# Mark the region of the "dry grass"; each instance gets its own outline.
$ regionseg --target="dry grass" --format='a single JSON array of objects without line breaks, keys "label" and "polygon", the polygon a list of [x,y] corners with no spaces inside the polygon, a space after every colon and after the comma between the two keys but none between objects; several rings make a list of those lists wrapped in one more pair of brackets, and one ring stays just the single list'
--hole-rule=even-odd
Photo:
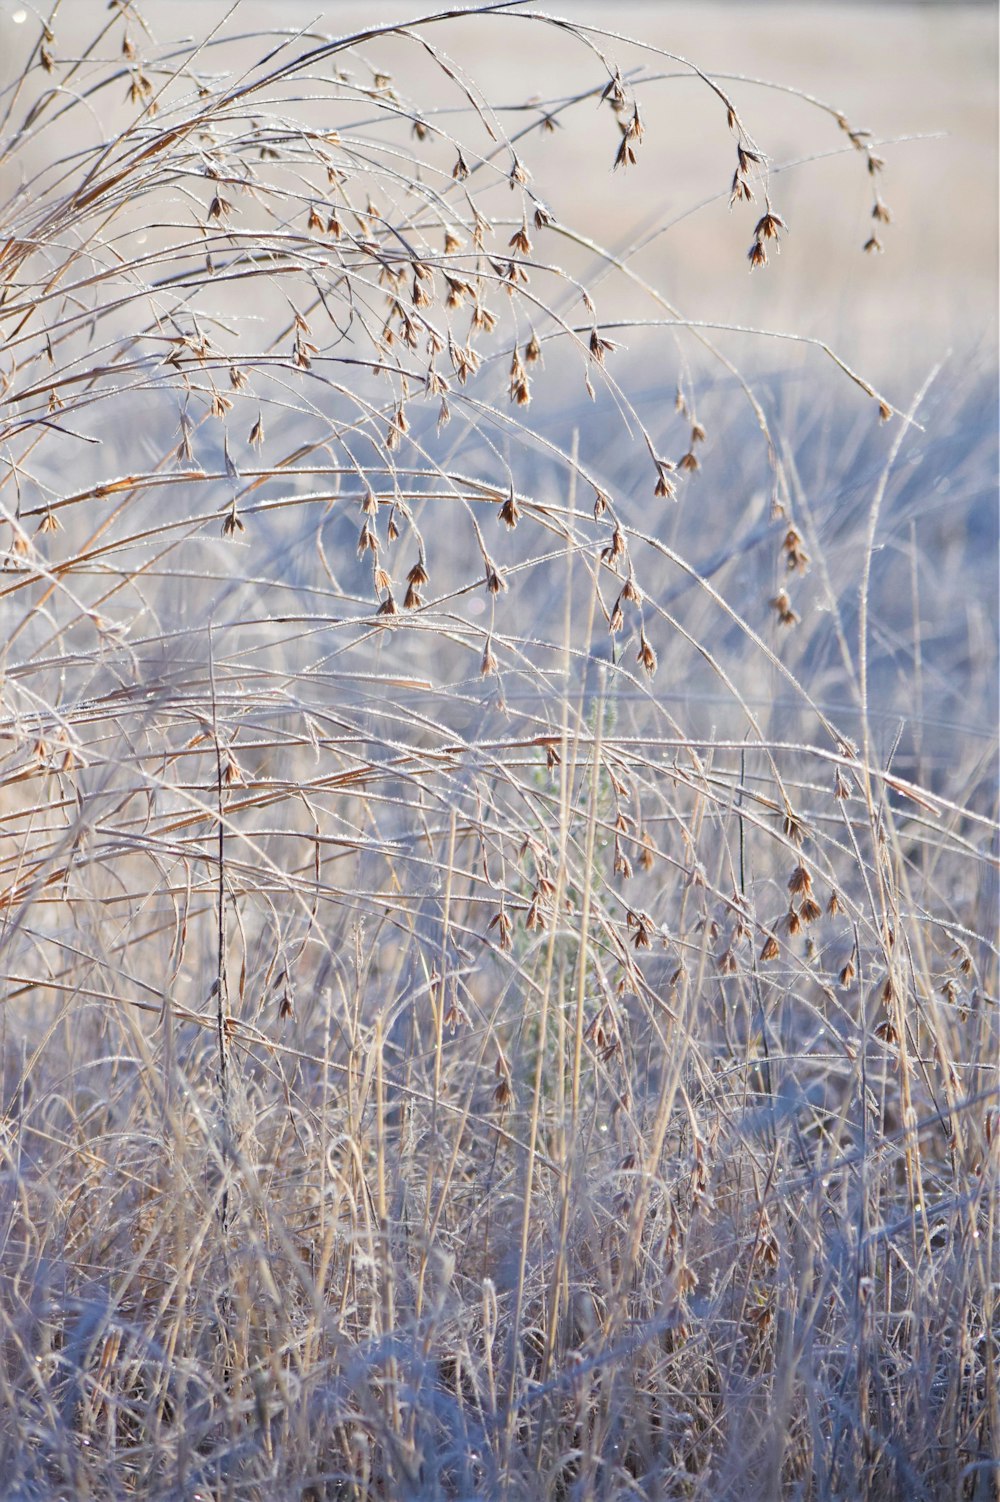
[{"label": "dry grass", "polygon": [[[561,222],[530,172],[534,147],[563,128],[585,134],[598,172],[617,164],[645,195],[677,143],[643,139],[643,98],[692,66],[657,54],[619,74],[612,42],[563,21],[479,18],[554,38],[579,64],[577,95],[494,109],[432,18],[404,35],[239,34],[239,18],[193,45],[155,44],[135,6],[116,0],[79,56],[60,51],[59,15],[0,99],[0,502],[3,506],[3,1036],[0,1159],[0,1472],[9,1498],[988,1498],[997,1494],[996,630],[989,606],[993,398],[987,379],[934,372],[912,400],[877,391],[828,344],[811,343],[808,384],[774,374],[776,340],[693,322],[603,243],[614,227]],[[756,278],[786,231],[751,119],[753,96],[696,73],[730,160],[705,202],[731,198]],[[880,146],[828,107],[804,99],[857,168],[885,241]],[[409,97],[407,58],[430,89]]]}]

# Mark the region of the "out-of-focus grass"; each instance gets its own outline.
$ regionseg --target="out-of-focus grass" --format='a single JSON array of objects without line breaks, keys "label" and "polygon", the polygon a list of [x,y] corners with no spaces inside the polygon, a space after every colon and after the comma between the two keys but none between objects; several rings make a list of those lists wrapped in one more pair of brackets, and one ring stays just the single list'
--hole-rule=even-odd
[{"label": "out-of-focus grass", "polygon": [[[248,0],[209,47],[170,46],[165,7],[73,8],[0,101],[4,744],[0,844],[4,992],[0,1160],[0,1474],[13,1497],[989,1497],[997,1429],[996,1348],[996,387],[988,358],[945,358],[926,327],[914,357],[847,372],[822,347],[753,337],[725,325],[785,326],[781,287],[837,282],[791,176],[744,161],[757,202],[727,207],[738,151],[774,151],[769,93],[738,86],[737,122],[704,81],[630,77],[678,70],[609,38],[494,16],[324,52],[319,34],[276,36]],[[887,255],[861,258],[873,201],[928,144],[883,149],[799,99],[787,100],[849,176],[839,255],[860,267],[832,351],[852,365],[892,300],[862,277],[911,262],[905,221],[877,225]],[[786,221],[781,260],[746,276],[766,192]],[[620,252],[675,199],[699,211],[632,259]],[[538,47],[547,98],[522,106],[514,63]],[[769,45],[776,64],[800,21],[792,11]],[[639,161],[612,176],[623,141]]]}]

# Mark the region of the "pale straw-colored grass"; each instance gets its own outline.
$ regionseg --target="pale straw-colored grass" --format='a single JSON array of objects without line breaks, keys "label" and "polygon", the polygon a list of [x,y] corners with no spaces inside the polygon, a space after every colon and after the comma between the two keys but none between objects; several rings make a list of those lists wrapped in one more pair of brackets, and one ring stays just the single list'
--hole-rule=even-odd
[{"label": "pale straw-colored grass", "polygon": [[[93,11],[94,41],[81,56],[60,51],[60,11],[0,100],[0,476],[3,645],[3,1118],[0,1166],[0,1474],[10,1498],[988,1498],[995,1483],[997,1222],[995,622],[983,593],[994,455],[985,382],[934,370],[917,394],[876,390],[834,341],[807,340],[806,376],[782,379],[778,338],[693,317],[637,272],[609,224],[564,224],[531,162],[553,131],[582,132],[601,174],[616,166],[652,201],[663,164],[700,144],[644,137],[643,97],[686,74],[715,101],[727,178],[705,181],[706,222],[731,197],[747,249],[730,275],[767,277],[786,227],[752,118],[754,91],[652,51],[621,65],[606,35],[511,8],[477,20],[554,42],[578,63],[576,94],[525,103],[481,97],[469,56],[450,56],[447,12],[394,34],[240,33],[240,11],[192,45],[155,42],[133,3]],[[889,250],[880,145],[831,108],[806,98],[870,190],[871,231]]]}]

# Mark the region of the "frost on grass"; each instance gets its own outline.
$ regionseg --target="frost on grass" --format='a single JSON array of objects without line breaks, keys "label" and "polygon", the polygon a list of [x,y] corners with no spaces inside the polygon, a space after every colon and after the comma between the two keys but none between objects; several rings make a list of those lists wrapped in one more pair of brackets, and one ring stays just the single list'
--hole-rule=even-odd
[{"label": "frost on grass", "polygon": [[[822,474],[812,432],[778,431],[775,386],[732,360],[747,333],[689,321],[594,224],[565,224],[532,160],[564,132],[582,131],[599,169],[648,195],[655,98],[685,73],[712,98],[733,164],[704,211],[745,217],[751,269],[772,277],[785,234],[765,146],[750,133],[754,91],[561,20],[476,16],[576,55],[578,94],[488,102],[444,22],[352,36],[214,33],[194,45],[157,42],[136,5],[115,3],[86,42],[62,43],[58,10],[0,99],[0,485],[3,537],[3,1068],[0,1471],[21,1494],[294,1496],[967,1495],[990,1454],[996,1155],[996,984],[989,865],[996,747],[974,710],[995,692],[974,602],[951,608],[969,568],[983,451],[946,460],[969,527],[927,533],[923,479],[896,479],[915,421],[962,422],[932,388],[906,417],[830,346],[810,339],[842,469]],[[803,98],[863,166],[880,235],[889,222],[875,144],[835,109]],[[938,732],[949,717],[967,724],[962,756]]]}]

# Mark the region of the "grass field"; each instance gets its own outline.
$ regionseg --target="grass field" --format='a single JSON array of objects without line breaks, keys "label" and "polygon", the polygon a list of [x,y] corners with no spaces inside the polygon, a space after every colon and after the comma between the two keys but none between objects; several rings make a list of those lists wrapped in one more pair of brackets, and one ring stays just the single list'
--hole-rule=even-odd
[{"label": "grass field", "polygon": [[74,1],[46,12],[0,0],[0,715],[0,1494],[3,1498],[464,1499],[991,1499],[1000,1495],[998,1382],[997,629],[995,162],[991,8],[753,7],[622,5],[607,36],[607,9],[578,0],[562,23],[493,13],[372,32],[369,7],[239,6]]}]

